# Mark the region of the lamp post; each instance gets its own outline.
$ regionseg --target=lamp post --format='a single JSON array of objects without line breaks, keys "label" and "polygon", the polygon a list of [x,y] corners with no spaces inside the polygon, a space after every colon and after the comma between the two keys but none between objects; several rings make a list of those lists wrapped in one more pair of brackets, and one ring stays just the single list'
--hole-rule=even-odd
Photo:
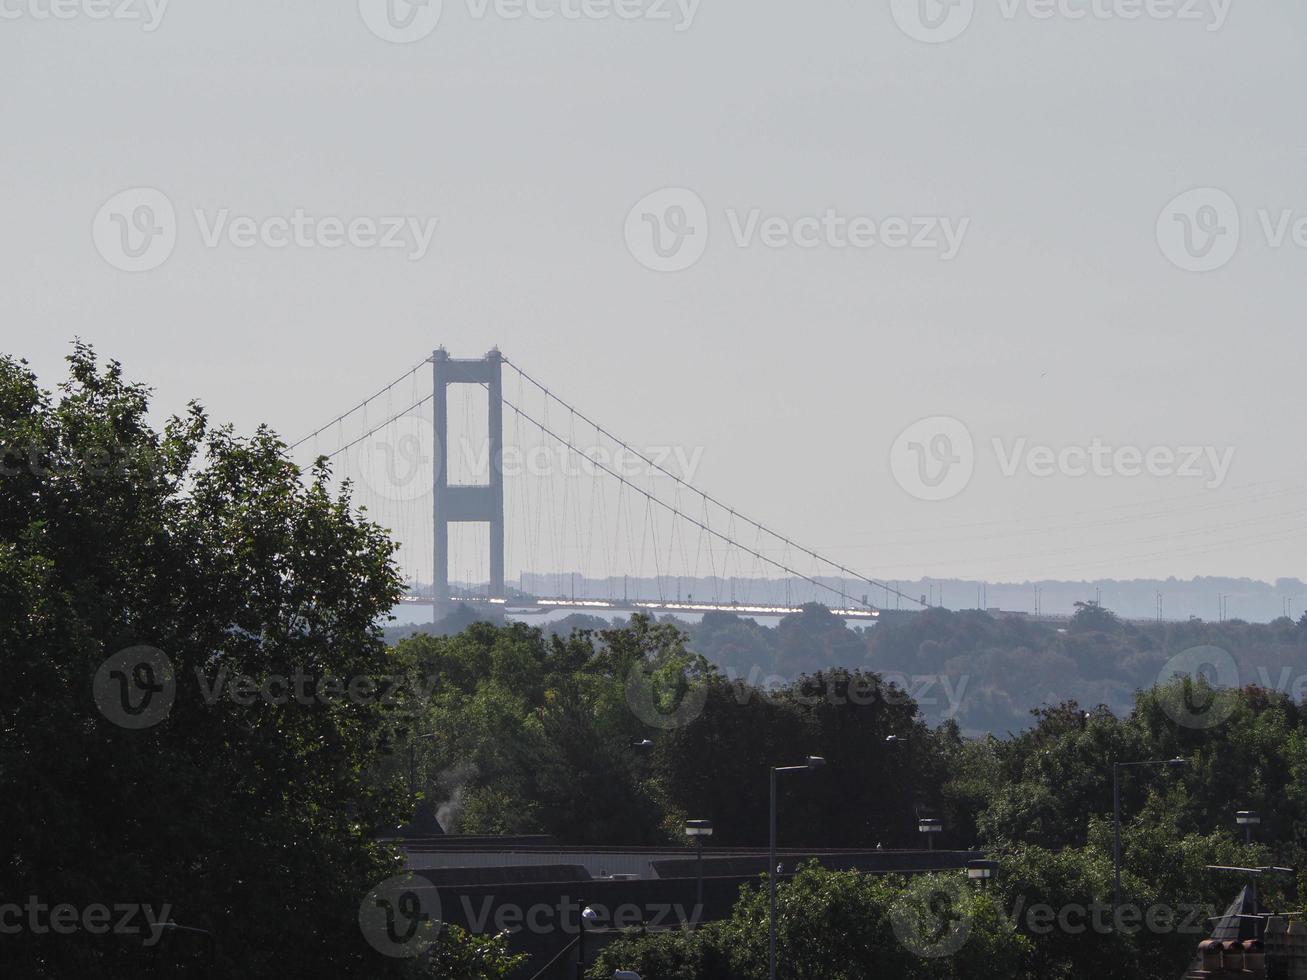
[{"label": "lamp post", "polygon": [[1113,762],[1113,800],[1114,834],[1113,856],[1114,862],[1114,915],[1119,912],[1121,901],[1121,825],[1120,802],[1120,770],[1128,768],[1145,767],[1167,767],[1180,768],[1188,764],[1185,759],[1177,757],[1169,760],[1149,760],[1119,763]]},{"label": "lamp post", "polygon": [[585,949],[586,923],[596,921],[597,915],[592,907],[585,906],[581,913],[579,924],[579,950],[577,970],[577,980],[583,978],[585,970]]},{"label": "lamp post", "polygon": [[942,832],[943,828],[941,820],[933,818],[924,818],[918,820],[918,829],[919,833],[925,834],[929,843],[929,850],[933,851],[934,847],[934,835]]},{"label": "lamp post", "polygon": [[1245,810],[1241,810],[1236,812],[1236,818],[1237,824],[1244,827],[1246,836],[1246,843],[1251,845],[1252,839],[1253,827],[1261,824],[1260,814],[1256,811]]},{"label": "lamp post", "polygon": [[998,862],[990,860],[972,860],[967,863],[966,871],[968,879],[978,881],[982,889],[986,888],[989,881],[998,871]]},{"label": "lamp post", "polygon": [[705,838],[711,836],[713,832],[712,821],[705,819],[686,820],[685,829],[686,835],[694,839],[697,852],[697,879],[696,900],[698,912],[702,917],[703,893],[703,850]]},{"label": "lamp post", "polygon": [[777,863],[776,845],[777,829],[777,773],[811,771],[824,767],[826,763],[824,758],[817,756],[808,756],[803,765],[784,767],[771,767],[770,772],[769,847],[769,980],[776,980],[776,909]]}]

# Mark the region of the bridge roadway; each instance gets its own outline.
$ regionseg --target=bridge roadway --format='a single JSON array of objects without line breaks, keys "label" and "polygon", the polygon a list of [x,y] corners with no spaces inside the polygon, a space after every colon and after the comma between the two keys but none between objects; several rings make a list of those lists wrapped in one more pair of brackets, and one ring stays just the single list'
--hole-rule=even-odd
[{"label": "bridge roadway", "polygon": [[[639,612],[655,614],[702,614],[710,612],[724,612],[750,616],[779,617],[801,612],[798,606],[743,603],[715,603],[677,600],[544,598],[517,596],[510,599],[475,596],[453,596],[449,602],[493,606],[510,615],[542,615],[559,611],[571,611],[601,615],[609,613],[624,614]],[[1070,614],[1032,613],[990,609],[989,614],[996,619],[1011,618],[1065,629],[1073,619]],[[873,624],[881,620],[883,610],[876,608],[830,608],[834,615],[849,621],[860,621]],[[1189,620],[1119,617],[1120,622],[1131,626],[1148,627],[1183,624]],[[430,595],[406,594],[400,601],[406,605],[437,605]],[[920,610],[889,610],[889,615],[916,614]],[[953,610],[957,612],[973,612],[981,610]]]},{"label": "bridge roadway", "polygon": [[[495,606],[508,614],[535,615],[558,611],[571,611],[596,614],[641,612],[659,614],[726,612],[745,615],[780,617],[801,612],[799,606],[743,603],[716,603],[692,601],[628,599],[589,599],[516,597],[512,599],[454,596],[450,602]],[[842,619],[875,622],[880,615],[880,610],[864,608],[832,608],[831,612]],[[437,606],[436,600],[430,596],[407,594],[401,600],[404,604]]]}]

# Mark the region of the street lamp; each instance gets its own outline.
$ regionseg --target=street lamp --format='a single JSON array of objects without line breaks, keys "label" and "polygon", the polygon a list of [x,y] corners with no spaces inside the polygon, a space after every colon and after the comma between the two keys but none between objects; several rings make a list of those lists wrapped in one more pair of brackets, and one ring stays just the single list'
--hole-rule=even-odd
[{"label": "street lamp", "polygon": [[784,767],[771,767],[770,772],[769,849],[769,980],[776,980],[776,904],[777,870],[776,838],[777,834],[777,773],[812,771],[826,766],[826,760],[818,756],[807,756],[804,765]]},{"label": "street lamp", "polygon": [[1113,762],[1113,795],[1114,841],[1113,851],[1114,865],[1114,914],[1119,911],[1121,900],[1121,826],[1120,803],[1120,770],[1128,768],[1143,767],[1166,767],[1179,768],[1188,765],[1185,759],[1178,757],[1168,760],[1150,760],[1120,763]]},{"label": "street lamp", "polygon": [[967,863],[966,869],[968,880],[979,881],[982,888],[986,887],[988,882],[997,872],[999,866],[998,862],[990,860],[972,860]]},{"label": "street lamp", "polygon": [[593,922],[597,919],[597,915],[593,908],[586,906],[582,909],[579,925],[579,951],[577,971],[578,980],[583,979],[585,968],[585,948],[586,926],[587,922]]},{"label": "street lamp", "polygon": [[685,834],[695,840],[697,855],[697,883],[696,898],[697,906],[700,916],[702,915],[703,895],[703,854],[704,840],[712,835],[713,831],[712,821],[705,819],[692,819],[685,822]]},{"label": "street lamp", "polygon": [[925,834],[929,843],[929,850],[933,851],[934,847],[934,835],[942,832],[943,828],[942,821],[934,818],[923,818],[918,820],[918,829],[919,833]]},{"label": "street lamp", "polygon": [[1241,810],[1236,812],[1236,818],[1237,824],[1244,827],[1246,835],[1246,843],[1251,844],[1253,829],[1254,826],[1260,825],[1261,821],[1260,815],[1257,811]]}]

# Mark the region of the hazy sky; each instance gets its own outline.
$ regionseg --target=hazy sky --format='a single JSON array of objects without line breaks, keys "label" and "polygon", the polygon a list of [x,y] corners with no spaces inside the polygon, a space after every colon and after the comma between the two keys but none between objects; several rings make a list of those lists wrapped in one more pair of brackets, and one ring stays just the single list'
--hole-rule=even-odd
[{"label": "hazy sky", "polygon": [[988,0],[793,3],[776,0],[539,0],[532,6],[461,0],[419,7],[383,0],[108,1],[52,0],[0,0],[0,182],[6,195],[0,239],[1,349],[25,357],[53,385],[70,339],[78,334],[155,386],[161,414],[200,397],[215,418],[301,436],[444,345],[456,356],[479,356],[492,344],[634,444],[703,449],[695,480],[716,495],[875,576],[1086,577],[1307,576],[1303,294],[1307,273],[1305,114],[1307,11],[1301,3]]}]

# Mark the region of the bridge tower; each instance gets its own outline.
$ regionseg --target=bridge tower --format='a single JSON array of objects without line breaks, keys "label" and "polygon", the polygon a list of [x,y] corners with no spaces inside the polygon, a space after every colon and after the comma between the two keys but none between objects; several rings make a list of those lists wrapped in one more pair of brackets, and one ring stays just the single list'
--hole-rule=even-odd
[{"label": "bridge tower", "polygon": [[[504,597],[504,503],[502,453],[503,447],[502,356],[497,346],[480,359],[452,359],[441,346],[432,354],[434,406],[434,598],[438,604],[449,602],[449,524],[457,522],[488,523],[490,527],[489,560],[491,597]],[[450,485],[448,477],[448,415],[447,388],[454,384],[480,384],[488,389],[489,483],[484,485]]]}]

